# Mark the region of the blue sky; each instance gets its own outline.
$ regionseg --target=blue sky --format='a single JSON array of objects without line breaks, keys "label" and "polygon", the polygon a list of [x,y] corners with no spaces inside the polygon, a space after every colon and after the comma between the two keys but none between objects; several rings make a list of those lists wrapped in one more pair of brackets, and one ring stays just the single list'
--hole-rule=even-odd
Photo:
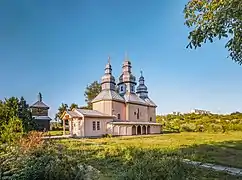
[{"label": "blue sky", "polygon": [[143,70],[150,97],[158,104],[157,113],[168,113],[172,111],[188,112],[193,108],[199,108],[224,113],[242,110],[241,91],[242,86],[241,81],[242,74],[241,67],[226,57],[228,53],[224,47],[225,41],[218,41],[212,44],[208,44],[197,50],[186,50],[188,30],[184,25],[183,10],[186,0],[154,0],[150,1],[138,0],[124,0],[120,1],[108,0],[73,0],[69,1],[61,0],[37,0],[33,1],[27,0],[0,1],[0,76],[1,80],[0,91],[0,98],[15,96],[24,96],[30,105],[37,100],[37,92],[42,92],[44,102],[51,107],[50,115],[53,117],[59,105],[63,102],[69,104],[73,102],[84,105],[84,91],[87,84],[100,79],[103,74],[108,55],[110,55],[114,74],[116,78],[120,75],[125,52],[126,50],[133,66],[133,73],[138,79],[140,69]]}]

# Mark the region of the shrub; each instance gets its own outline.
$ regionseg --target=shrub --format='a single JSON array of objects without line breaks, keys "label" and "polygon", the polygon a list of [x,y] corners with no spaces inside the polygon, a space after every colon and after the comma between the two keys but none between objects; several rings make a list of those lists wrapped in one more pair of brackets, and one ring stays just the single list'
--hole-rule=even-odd
[{"label": "shrub", "polygon": [[180,129],[182,130],[180,131],[187,132],[195,132],[196,130],[196,125],[192,123],[185,123],[187,124],[182,124]]},{"label": "shrub", "polygon": [[1,133],[1,137],[0,141],[3,141],[1,142],[9,144],[13,143],[18,140],[23,136],[23,130],[22,121],[19,119],[15,117],[11,118],[7,124],[3,124],[2,132]]},{"label": "shrub", "polygon": [[42,139],[43,135],[43,132],[32,131],[28,133],[25,137],[20,139],[18,143],[19,146],[21,151],[24,153],[28,151],[35,150],[33,149],[39,148],[43,146],[44,140]]},{"label": "shrub", "polygon": [[88,179],[93,180],[99,178],[99,171],[92,167],[87,165],[83,164],[74,157],[71,157],[67,155],[64,147],[49,141],[44,142],[41,138],[40,140],[41,135],[37,132],[33,132],[20,141],[19,146],[13,146],[9,149],[7,154],[0,155],[0,165],[1,163],[0,172],[0,179],[23,180],[59,180],[64,179],[77,180]]},{"label": "shrub", "polygon": [[221,125],[213,123],[209,124],[207,131],[208,129],[208,132],[225,132],[225,127]]},{"label": "shrub", "polygon": [[112,134],[105,134],[101,137],[107,138],[111,138],[112,136]]}]

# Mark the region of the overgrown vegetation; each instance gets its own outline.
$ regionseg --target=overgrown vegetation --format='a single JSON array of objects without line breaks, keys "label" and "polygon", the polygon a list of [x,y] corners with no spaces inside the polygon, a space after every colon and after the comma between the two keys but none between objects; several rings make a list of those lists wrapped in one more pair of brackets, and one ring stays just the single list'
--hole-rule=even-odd
[{"label": "overgrown vegetation", "polygon": [[22,97],[19,99],[15,97],[11,97],[11,98],[0,101],[0,143],[11,143],[20,138],[23,134],[35,129],[36,125],[32,117],[32,115],[29,106],[26,102],[24,98]]},{"label": "overgrown vegetation", "polygon": [[[80,139],[82,140],[75,139],[65,140],[45,141],[41,138],[43,134],[39,132],[31,132],[14,145],[5,148],[0,155],[0,161],[1,165],[0,170],[1,179],[37,179],[47,179],[91,179],[114,179],[121,180],[125,179],[130,180],[136,179],[140,180],[153,179],[162,179],[166,180],[177,179],[181,180],[198,179],[241,179],[241,178],[223,173],[203,169],[193,166],[184,164],[180,159],[185,157],[181,153],[186,151],[179,148],[184,143],[189,147],[195,143],[209,143],[209,137],[215,137],[215,135],[200,133],[205,135],[194,137],[194,135],[199,133],[175,134],[154,136],[122,138]],[[239,139],[240,135],[231,135],[225,136],[221,134],[213,141],[220,141],[232,139]],[[203,137],[207,140],[200,141]],[[191,136],[194,139],[191,141]]]},{"label": "overgrown vegetation", "polygon": [[91,167],[84,164],[80,164],[80,162],[76,160],[76,158],[72,156],[68,156],[65,152],[62,146],[59,145],[50,141],[44,142],[41,138],[43,134],[39,132],[30,132],[29,135],[23,138],[16,144],[5,148],[5,153],[0,154],[0,161],[1,165],[0,170],[0,179],[22,180],[39,180],[80,179],[97,179],[100,173],[95,169]]},{"label": "overgrown vegetation", "polygon": [[161,116],[157,116],[157,122],[163,123],[164,127],[164,131],[175,132],[220,132],[224,133],[230,131],[242,131],[242,113],[236,112],[238,113],[233,113],[229,115],[207,114],[200,115],[198,114],[193,114],[173,115]]}]

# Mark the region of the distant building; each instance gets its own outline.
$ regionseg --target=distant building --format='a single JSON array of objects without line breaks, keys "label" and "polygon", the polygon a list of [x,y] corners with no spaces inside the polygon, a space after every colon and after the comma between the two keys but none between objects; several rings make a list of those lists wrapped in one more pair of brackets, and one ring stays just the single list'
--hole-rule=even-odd
[{"label": "distant building", "polygon": [[191,113],[200,114],[211,114],[211,112],[206,110],[193,109],[192,111],[191,109]]},{"label": "distant building", "polygon": [[174,111],[169,114],[176,115],[183,115],[181,114],[183,113]]},{"label": "distant building", "polygon": [[46,130],[46,131],[50,130],[50,123],[51,119],[48,115],[48,112],[49,108],[42,100],[42,96],[39,92],[38,101],[34,103],[34,104],[30,106],[33,118],[36,123],[38,127],[38,130],[42,130],[40,131]]}]

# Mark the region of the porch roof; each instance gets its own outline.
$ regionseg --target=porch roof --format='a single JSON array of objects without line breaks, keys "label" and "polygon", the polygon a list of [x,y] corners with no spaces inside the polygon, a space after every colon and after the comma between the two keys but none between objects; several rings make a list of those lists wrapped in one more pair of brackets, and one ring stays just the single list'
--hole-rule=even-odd
[{"label": "porch roof", "polygon": [[115,116],[111,116],[107,114],[105,114],[95,110],[79,109],[74,109],[71,111],[65,111],[62,116],[63,119],[66,114],[69,115],[70,118],[88,117],[106,118],[115,118]]}]

